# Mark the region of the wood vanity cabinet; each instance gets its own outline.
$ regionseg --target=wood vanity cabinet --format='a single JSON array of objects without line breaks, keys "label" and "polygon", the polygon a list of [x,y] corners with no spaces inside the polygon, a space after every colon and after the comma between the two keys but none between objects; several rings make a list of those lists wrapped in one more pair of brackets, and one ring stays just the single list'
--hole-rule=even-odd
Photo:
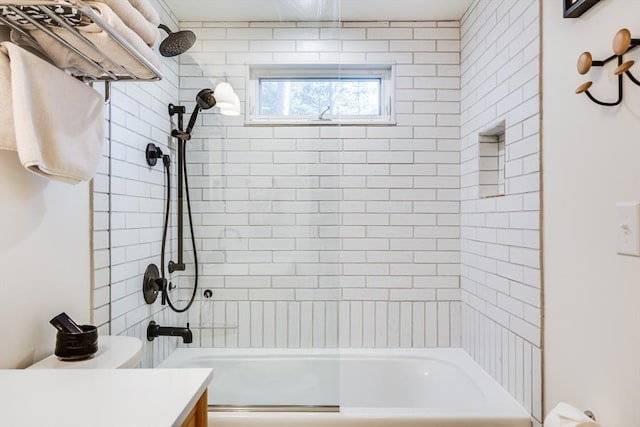
[{"label": "wood vanity cabinet", "polygon": [[204,392],[183,423],[181,427],[208,427],[208,404],[207,391],[206,388]]}]

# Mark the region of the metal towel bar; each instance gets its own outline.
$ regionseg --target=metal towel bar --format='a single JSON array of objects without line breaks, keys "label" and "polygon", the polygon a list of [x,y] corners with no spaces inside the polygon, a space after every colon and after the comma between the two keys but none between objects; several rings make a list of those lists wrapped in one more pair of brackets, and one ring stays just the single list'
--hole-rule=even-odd
[{"label": "metal towel bar", "polygon": [[[40,31],[45,33],[76,54],[94,68],[102,72],[102,76],[80,76],[86,81],[100,80],[106,82],[123,80],[154,81],[161,79],[161,74],[156,67],[108,24],[89,6],[79,0],[20,0],[12,1],[0,0],[0,6],[5,6],[12,12]],[[56,6],[67,6],[75,8],[85,17],[97,25],[103,30],[126,51],[130,54],[154,76],[151,78],[141,78],[117,62],[106,52],[101,50],[86,38],[82,34],[64,15],[56,13]],[[51,30],[50,27],[40,22],[21,10],[20,6],[35,6],[55,23],[70,32],[81,43],[98,54],[110,63],[111,67],[106,67],[98,63],[75,46]],[[36,41],[22,25],[0,14],[0,23],[5,25],[15,30],[27,41],[29,46],[39,49],[44,54]]]}]

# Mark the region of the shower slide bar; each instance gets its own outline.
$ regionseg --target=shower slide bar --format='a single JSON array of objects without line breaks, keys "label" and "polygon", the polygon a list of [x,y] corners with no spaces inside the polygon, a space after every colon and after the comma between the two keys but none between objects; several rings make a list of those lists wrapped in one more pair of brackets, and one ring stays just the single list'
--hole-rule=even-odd
[{"label": "shower slide bar", "polygon": [[[96,80],[109,82],[122,80],[151,81],[156,81],[161,79],[160,71],[146,58],[142,55],[126,40],[121,36],[108,24],[89,6],[79,0],[59,1],[61,0],[49,1],[18,0],[14,1],[0,1],[0,6],[5,6],[12,12],[57,41],[76,54],[89,64],[103,72],[102,76],[98,77],[90,76],[83,76],[83,80],[90,82]],[[105,52],[101,50],[81,34],[64,15],[55,13],[56,6],[65,6],[77,8],[79,12],[102,29],[116,42],[131,55],[152,74],[153,78],[143,79],[138,77],[132,72],[119,64]],[[110,71],[85,54],[71,43],[58,35],[49,28],[20,9],[20,6],[35,6],[61,27],[67,30],[72,34],[84,45],[106,59],[118,72]],[[0,23],[5,25],[15,30],[24,38],[29,41],[29,45],[38,49],[44,54],[35,39],[19,24],[4,16],[0,15]]]}]

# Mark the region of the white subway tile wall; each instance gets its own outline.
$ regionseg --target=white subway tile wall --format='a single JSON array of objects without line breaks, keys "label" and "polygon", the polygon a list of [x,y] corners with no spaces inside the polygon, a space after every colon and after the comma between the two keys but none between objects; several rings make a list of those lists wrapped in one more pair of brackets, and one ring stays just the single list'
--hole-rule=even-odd
[{"label": "white subway tile wall", "polygon": [[[235,347],[451,347],[461,346],[461,307],[459,285],[459,84],[460,39],[458,22],[285,23],[234,23],[182,22],[182,28],[195,31],[198,45],[180,60],[180,101],[192,109],[196,92],[228,79],[240,96],[245,111],[245,63],[394,63],[398,77],[395,103],[397,126],[277,126],[245,126],[243,118],[228,118],[205,111],[200,116],[188,148],[195,227],[202,260],[198,308],[188,314],[195,333],[194,346]],[[203,289],[213,290],[211,301],[203,298]],[[186,288],[181,295],[187,299],[190,291]]]},{"label": "white subway tile wall", "polygon": [[[540,189],[539,81],[540,57],[539,2],[534,0],[502,1],[476,0],[461,20],[461,250],[462,346],[535,417],[537,422],[541,422],[541,336]],[[504,120],[506,124],[505,139],[505,193],[504,197],[478,198],[479,190],[484,183],[479,160],[481,155],[478,134]]]},{"label": "white subway tile wall", "polygon": [[[151,319],[161,324],[174,324],[178,317],[161,306],[159,300],[153,305],[145,304],[141,290],[143,273],[149,262],[159,264],[163,220],[164,174],[161,160],[155,168],[150,168],[145,161],[145,147],[150,141],[160,146],[165,154],[171,151],[167,146],[170,124],[167,109],[168,103],[178,101],[178,62],[174,59],[163,59],[161,67],[162,80],[158,82],[130,83],[117,82],[111,85],[110,102],[106,109],[110,115],[107,121],[107,142],[100,167],[93,184],[93,227],[94,265],[93,322],[98,326],[100,335],[128,335],[140,338],[144,342],[142,367],[156,367],[177,345],[178,338],[162,337],[149,344],[146,339],[146,327]],[[177,30],[177,21],[163,0],[152,3],[157,7],[164,23]],[[167,247],[175,248],[172,238]]]}]

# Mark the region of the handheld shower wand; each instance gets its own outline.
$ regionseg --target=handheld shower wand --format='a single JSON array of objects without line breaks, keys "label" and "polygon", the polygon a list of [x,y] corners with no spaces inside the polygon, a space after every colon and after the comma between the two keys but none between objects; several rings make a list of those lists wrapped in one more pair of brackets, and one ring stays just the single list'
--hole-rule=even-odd
[{"label": "handheld shower wand", "polygon": [[198,113],[202,110],[207,110],[215,106],[217,102],[214,96],[214,91],[208,88],[202,90],[197,94],[196,99],[196,106],[193,111],[185,131],[186,133],[190,134],[195,124],[197,117]]},{"label": "handheld shower wand", "polygon": [[198,114],[201,110],[208,110],[216,105],[216,100],[214,96],[214,91],[210,89],[203,89],[196,95],[196,105],[191,115],[186,129],[183,130],[183,116],[185,112],[185,107],[169,104],[169,111],[170,117],[178,113],[178,128],[172,130],[172,136],[182,141],[187,141],[191,139],[191,133],[195,125]]}]

